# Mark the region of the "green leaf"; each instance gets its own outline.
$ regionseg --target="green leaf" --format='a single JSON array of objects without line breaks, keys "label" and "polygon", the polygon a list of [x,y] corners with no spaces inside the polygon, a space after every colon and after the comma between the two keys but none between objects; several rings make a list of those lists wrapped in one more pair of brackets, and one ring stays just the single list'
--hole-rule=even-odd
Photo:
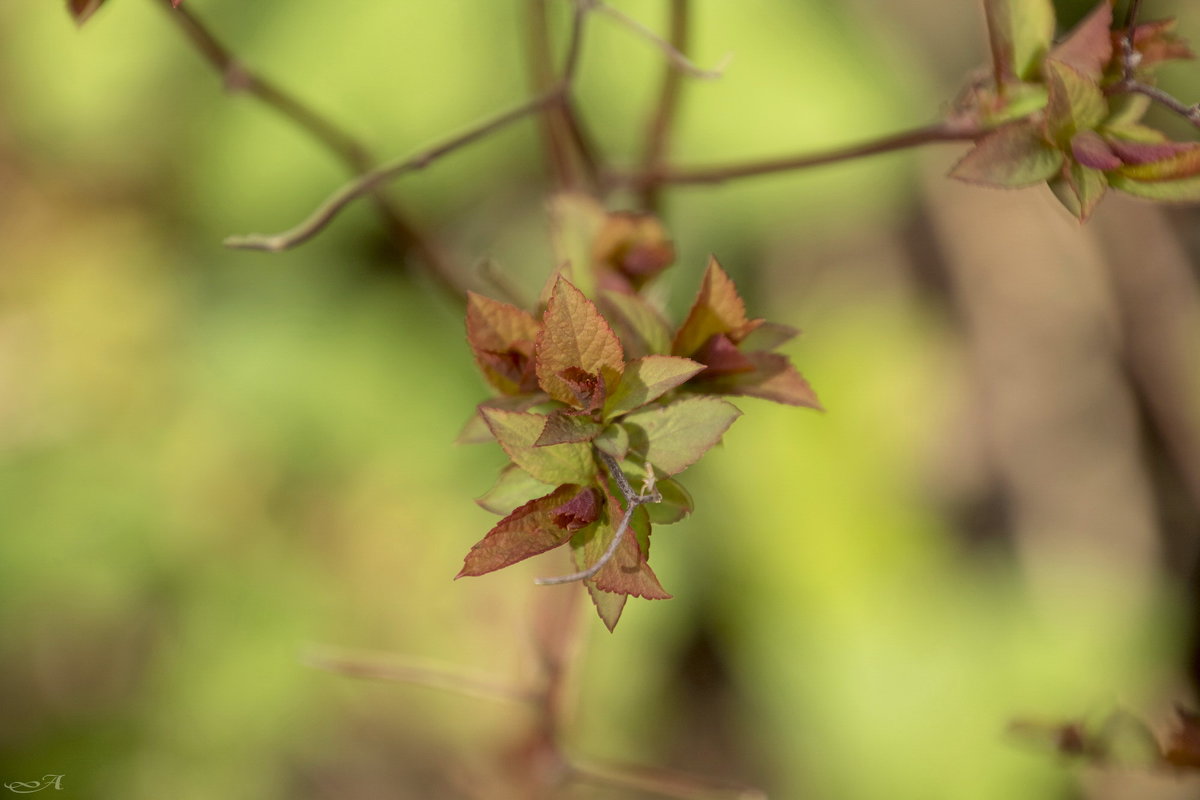
[{"label": "green leaf", "polygon": [[1050,182],[1050,186],[1056,196],[1065,207],[1082,222],[1088,219],[1108,188],[1108,181],[1104,173],[1074,162],[1061,176]]},{"label": "green leaf", "polygon": [[992,53],[994,78],[999,87],[1020,80],[1034,80],[1037,76],[1038,66],[1050,47],[1055,31],[1055,13],[1051,0],[985,0],[985,11]]},{"label": "green leaf", "polygon": [[489,383],[503,394],[512,395],[536,391],[537,387],[532,360],[534,342],[539,326],[534,317],[527,312],[510,305],[468,291],[466,322],[468,340],[477,364]]},{"label": "green leaf", "polygon": [[513,412],[485,407],[481,411],[492,433],[513,462],[537,480],[553,485],[567,483],[588,484],[592,482],[596,470],[589,445],[585,443],[573,443],[540,447],[534,446],[546,425],[547,416],[533,413]]},{"label": "green leaf", "polygon": [[595,490],[567,484],[559,487],[549,494],[522,505],[502,520],[479,542],[471,548],[464,560],[464,565],[456,577],[477,576],[494,571],[555,548],[567,542],[579,528],[559,524],[562,508],[576,500],[579,495],[589,493],[594,497]]},{"label": "green leaf", "polygon": [[562,411],[556,411],[547,416],[545,426],[535,443],[535,447],[543,447],[569,443],[588,442],[596,438],[603,431],[603,426],[589,417]]},{"label": "green leaf", "polygon": [[982,138],[970,152],[960,160],[950,172],[951,177],[968,182],[1000,188],[1019,188],[1038,184],[1050,178],[1060,170],[1064,160],[1063,153],[1046,142],[1036,126],[1027,122],[1018,122],[1001,127]]},{"label": "green leaf", "polygon": [[1138,93],[1130,93],[1109,98],[1110,112],[1101,127],[1106,131],[1122,137],[1121,129],[1131,125],[1136,134],[1125,138],[1138,139],[1142,138],[1135,132],[1142,131],[1150,131],[1159,138],[1163,138],[1162,134],[1156,130],[1148,128],[1144,128],[1138,124],[1152,105],[1152,100],[1148,96]]},{"label": "green leaf", "polygon": [[638,458],[651,462],[656,469],[667,475],[677,474],[696,462],[706,451],[716,444],[741,413],[735,406],[719,398],[707,397],[688,397],[665,406],[653,407],[629,413],[622,422],[630,436],[630,452]]},{"label": "green leaf", "polygon": [[1117,172],[1109,175],[1109,184],[1113,188],[1139,197],[1167,202],[1189,202],[1200,201],[1200,176],[1177,180],[1157,181],[1143,181],[1132,179]]},{"label": "green leaf", "polygon": [[533,395],[521,395],[493,397],[477,405],[473,414],[466,422],[455,440],[455,444],[476,444],[496,441],[482,414],[482,408],[498,408],[511,411],[527,411],[546,403],[549,399],[541,393]]},{"label": "green leaf", "polygon": [[[614,631],[628,598],[626,594],[615,594],[598,589],[593,579],[585,582],[589,595],[600,618],[610,632]],[[584,566],[577,567],[582,570]]]},{"label": "green leaf", "polygon": [[627,358],[636,358],[648,355],[669,353],[671,346],[671,332],[669,326],[660,313],[641,296],[605,290],[600,298],[607,317],[610,321],[622,344]]},{"label": "green leaf", "polygon": [[1058,61],[1047,60],[1045,64],[1045,75],[1049,93],[1046,122],[1048,134],[1053,141],[1065,145],[1080,131],[1093,129],[1100,125],[1109,114],[1109,108],[1099,84],[1073,67]]},{"label": "green leaf", "polygon": [[543,323],[535,344],[535,367],[539,384],[552,398],[579,408],[580,400],[571,384],[562,374],[572,369],[600,377],[609,391],[615,386],[624,368],[624,357],[621,345],[611,328],[594,305],[570,282],[560,277],[556,282],[543,317]]},{"label": "green leaf", "polygon": [[631,411],[655,400],[705,369],[704,365],[685,358],[657,355],[651,355],[628,363],[616,389],[606,402],[603,416],[608,419]]},{"label": "green leaf", "polygon": [[744,302],[738,293],[733,282],[715,258],[711,257],[697,296],[684,322],[676,333],[672,346],[672,354],[679,356],[690,356],[699,350],[712,335],[727,334],[735,342],[740,341],[742,335],[748,332],[749,322],[746,317]]},{"label": "green leaf", "polygon": [[1110,0],[1103,1],[1082,21],[1050,52],[1049,59],[1071,66],[1087,77],[1098,82],[1102,77],[1113,56],[1113,36],[1112,32],[1113,14]]},{"label": "green leaf", "polygon": [[592,443],[594,447],[620,461],[624,460],[628,452],[629,446],[629,437],[627,432],[620,424],[614,423],[607,426],[604,430]]},{"label": "green leaf", "polygon": [[503,516],[509,514],[516,508],[536,498],[544,496],[555,487],[536,480],[526,472],[515,465],[509,464],[502,469],[495,483],[489,491],[474,501],[487,511]]}]

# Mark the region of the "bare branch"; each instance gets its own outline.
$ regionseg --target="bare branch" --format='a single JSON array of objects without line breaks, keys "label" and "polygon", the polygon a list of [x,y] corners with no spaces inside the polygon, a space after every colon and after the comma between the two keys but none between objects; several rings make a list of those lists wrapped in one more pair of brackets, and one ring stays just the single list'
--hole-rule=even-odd
[{"label": "bare branch", "polygon": [[732,180],[817,167],[870,156],[893,152],[939,142],[973,141],[987,131],[981,128],[952,121],[946,121],[929,126],[883,137],[869,142],[822,152],[699,168],[680,168],[662,167],[649,172],[616,174],[610,175],[608,181],[609,187],[643,188],[658,185],[682,185],[715,184]]},{"label": "bare branch", "polygon": [[231,248],[264,250],[277,253],[292,248],[310,239],[321,231],[347,206],[359,198],[372,192],[382,185],[405,174],[426,168],[440,158],[478,141],[530,115],[563,102],[568,96],[579,64],[582,47],[583,29],[588,7],[585,0],[578,0],[562,77],[554,87],[512,109],[475,126],[460,134],[416,154],[386,163],[361,175],[334,192],[305,220],[289,230],[273,235],[254,234],[228,237],[224,243]]},{"label": "bare branch", "polygon": [[[643,173],[653,174],[666,159],[672,128],[677,116],[683,82],[683,73],[668,64],[664,72],[658,99],[647,130],[645,147],[642,160]],[[690,19],[690,0],[671,0],[670,11],[670,45],[681,53],[685,53],[688,46]],[[651,212],[657,212],[661,195],[661,184],[644,186],[640,198],[642,208]]]},{"label": "bare branch", "polygon": [[629,765],[604,765],[569,762],[572,780],[577,782],[654,794],[659,796],[687,800],[766,800],[766,794],[757,789],[734,786],[668,770]]},{"label": "bare branch", "polygon": [[626,502],[626,510],[607,548],[598,560],[584,570],[563,576],[535,579],[536,585],[556,585],[587,580],[595,576],[615,555],[629,527],[633,514],[639,506],[649,503],[661,502],[663,496],[654,488],[652,468],[647,464],[647,484],[640,493],[634,491],[614,458],[606,453],[596,450],[598,454],[604,462],[607,470],[617,484]]},{"label": "bare branch", "polygon": [[[195,49],[218,73],[228,91],[249,95],[276,111],[293,124],[313,137],[343,163],[351,173],[362,173],[372,168],[373,158],[363,144],[336,124],[273,83],[246,68],[186,6],[175,7],[170,0],[160,0],[170,17]],[[373,198],[390,235],[400,250],[414,250],[427,267],[432,278],[446,294],[461,302],[465,296],[454,270],[437,247],[420,232],[405,216],[397,204],[380,193],[375,193]]]},{"label": "bare branch", "polygon": [[1139,81],[1136,76],[1136,69],[1141,59],[1141,54],[1136,50],[1135,41],[1137,21],[1141,6],[1141,0],[1131,0],[1125,19],[1125,31],[1120,40],[1122,75],[1122,80],[1104,89],[1107,95],[1136,93],[1145,96],[1189,121],[1193,125],[1200,128],[1200,104],[1189,105],[1180,101],[1167,92],[1149,84]]},{"label": "bare branch", "polygon": [[676,68],[697,79],[712,80],[721,77],[732,60],[732,53],[726,54],[713,69],[704,69],[695,64],[672,43],[665,40],[641,23],[601,0],[585,0],[596,10],[608,16],[642,38],[648,41],[661,51]]},{"label": "bare branch", "polygon": [[536,693],[517,689],[509,685],[496,682],[487,677],[469,674],[450,666],[415,661],[404,657],[374,653],[354,653],[319,647],[302,654],[301,661],[311,667],[351,677],[396,682],[435,688],[477,698],[526,703],[536,701]]}]

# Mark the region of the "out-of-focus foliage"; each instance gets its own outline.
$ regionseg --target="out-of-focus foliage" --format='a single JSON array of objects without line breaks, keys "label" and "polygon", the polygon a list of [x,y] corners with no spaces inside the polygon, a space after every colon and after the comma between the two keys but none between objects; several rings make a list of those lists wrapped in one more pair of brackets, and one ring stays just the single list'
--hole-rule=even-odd
[{"label": "out-of-focus foliage", "polygon": [[[468,502],[486,490],[503,454],[451,444],[481,391],[459,317],[422,282],[390,270],[373,215],[357,209],[308,246],[277,257],[226,252],[217,243],[228,233],[287,226],[344,177],[326,153],[248,98],[228,97],[152,2],[110,0],[79,30],[58,3],[6,0],[0,8],[0,775],[6,783],[62,773],[69,796],[143,798],[465,797],[529,724],[522,710],[401,685],[359,683],[305,668],[298,656],[312,642],[396,652],[472,668],[515,683],[533,670],[529,625],[547,594],[529,579],[569,567],[552,555],[473,582],[449,580],[490,516]],[[618,634],[591,638],[580,659],[570,743],[578,752],[735,777],[785,798],[1064,798],[1075,778],[1051,758],[1006,740],[1008,721],[1029,712],[1064,719],[1112,704],[1156,701],[1182,656],[1174,587],[1104,558],[1106,543],[1041,564],[1035,593],[1020,554],[1001,544],[970,551],[951,511],[973,479],[955,453],[970,431],[972,366],[950,317],[912,274],[917,175],[912,160],[894,158],[671,195],[665,216],[683,266],[677,286],[656,284],[681,319],[709,252],[720,254],[758,312],[807,331],[787,352],[821,391],[824,416],[745,400],[746,416],[695,472],[695,515],[655,536],[655,570],[677,599],[630,608]],[[389,155],[406,153],[525,96],[525,3],[513,0],[357,4],[352,12],[317,1],[187,0],[249,64],[279,79]],[[855,141],[934,118],[939,100],[919,89],[945,77],[920,68],[906,30],[876,24],[876,2],[707,1],[696,5],[695,59],[708,65],[730,49],[738,56],[722,81],[688,85],[675,152],[680,162],[721,161]],[[468,264],[489,255],[531,299],[552,268],[535,127],[524,124],[409,178],[395,193]],[[587,45],[579,105],[606,153],[632,162],[662,64],[656,52],[598,18]],[[985,42],[977,9],[948,1],[937,40]],[[623,2],[622,9],[658,25],[663,4]]]}]

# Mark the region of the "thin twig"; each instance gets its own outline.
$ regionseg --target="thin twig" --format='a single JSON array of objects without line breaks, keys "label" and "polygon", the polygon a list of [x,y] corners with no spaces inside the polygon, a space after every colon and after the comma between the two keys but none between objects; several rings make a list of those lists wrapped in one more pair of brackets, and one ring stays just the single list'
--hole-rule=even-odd
[{"label": "thin twig", "polygon": [[[372,156],[363,144],[339,126],[273,83],[246,68],[186,6],[174,7],[171,0],[160,0],[171,18],[194,48],[217,72],[228,91],[246,94],[268,106],[315,139],[343,163],[350,172],[357,174],[370,170],[374,163]],[[379,193],[373,198],[389,232],[400,250],[414,250],[427,267],[432,278],[446,294],[461,302],[465,295],[453,269],[437,247],[422,234],[405,216],[397,204]]]},{"label": "thin twig", "polygon": [[562,102],[569,93],[579,65],[587,6],[583,0],[579,0],[574,17],[562,78],[554,87],[506,112],[483,122],[439,144],[417,153],[382,165],[364,173],[334,192],[305,220],[289,230],[273,235],[254,234],[228,237],[224,243],[231,248],[263,250],[277,252],[289,249],[307,241],[324,229],[343,209],[359,198],[372,192],[385,183],[408,173],[424,169],[442,157],[480,140],[530,115]]},{"label": "thin twig", "polygon": [[[684,74],[669,62],[664,71],[658,99],[653,115],[647,129],[646,142],[642,160],[643,172],[653,174],[667,158],[673,125],[677,117]],[[672,47],[681,53],[686,53],[688,47],[690,20],[690,0],[671,0],[669,39]],[[657,213],[661,196],[661,185],[655,184],[643,187],[640,198],[642,209]]]},{"label": "thin twig", "polygon": [[569,762],[570,779],[577,782],[654,794],[679,800],[718,800],[766,800],[766,794],[757,789],[731,786],[667,770],[629,765],[597,765]]},{"label": "thin twig", "polygon": [[[527,49],[531,84],[534,91],[540,93],[553,86],[557,79],[554,73],[547,10],[549,0],[527,0],[528,33],[529,41]],[[574,183],[573,164],[571,159],[565,120],[561,112],[561,105],[553,105],[548,107],[538,120],[544,144],[543,150],[550,171],[561,189],[570,189]]]},{"label": "thin twig", "polygon": [[974,140],[987,131],[974,126],[948,121],[887,136],[861,144],[821,152],[698,168],[662,167],[650,172],[614,174],[609,177],[609,186],[637,188],[658,185],[682,185],[715,184],[731,180],[804,169],[902,150],[933,143]]},{"label": "thin twig", "polygon": [[301,661],[311,667],[351,677],[396,682],[429,687],[453,692],[465,696],[522,703],[532,702],[538,698],[535,693],[518,689],[482,676],[468,674],[450,666],[416,662],[411,660],[389,655],[342,652],[326,648],[318,648],[302,654]]},{"label": "thin twig", "polygon": [[649,503],[661,502],[662,496],[653,486],[653,469],[647,468],[647,486],[640,493],[633,490],[617,462],[613,457],[602,451],[597,450],[609,473],[613,478],[626,502],[626,510],[607,548],[597,561],[585,569],[568,575],[535,579],[536,585],[556,585],[588,580],[598,573],[615,555],[629,527],[634,513],[639,506]]},{"label": "thin twig", "polygon": [[676,67],[694,78],[705,80],[712,80],[721,77],[732,60],[732,53],[726,54],[713,69],[703,69],[694,63],[672,43],[665,40],[641,23],[601,0],[586,0],[596,10],[605,14],[652,44],[664,54]]},{"label": "thin twig", "polygon": [[1131,0],[1126,14],[1124,35],[1120,39],[1122,79],[1104,90],[1107,95],[1136,93],[1143,95],[1184,118],[1196,127],[1200,127],[1200,104],[1189,105],[1180,101],[1167,92],[1137,79],[1136,70],[1142,56],[1136,49],[1135,42],[1137,22],[1143,0]]}]

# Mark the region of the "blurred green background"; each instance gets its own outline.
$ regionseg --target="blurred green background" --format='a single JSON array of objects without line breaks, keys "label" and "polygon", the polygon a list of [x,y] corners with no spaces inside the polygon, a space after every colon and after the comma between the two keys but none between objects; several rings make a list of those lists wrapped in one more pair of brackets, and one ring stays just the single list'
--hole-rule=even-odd
[{"label": "blurred green background", "polygon": [[[368,205],[356,206],[311,244],[279,256],[223,250],[224,235],[289,227],[345,177],[327,152],[248,97],[227,95],[155,1],[112,0],[80,30],[57,1],[7,0],[0,7],[0,770],[4,783],[64,774],[60,796],[90,798],[503,798],[502,769],[533,724],[523,707],[315,671],[301,657],[314,644],[367,650],[464,669],[519,687],[535,675],[534,619],[572,596],[532,587],[531,577],[564,569],[556,554],[477,580],[449,580],[494,519],[473,504],[504,460],[496,448],[451,444],[484,389],[465,344],[460,311],[390,252]],[[654,567],[675,600],[631,603],[613,635],[580,604],[582,645],[573,662],[567,747],[582,758],[659,766],[761,788],[777,799],[1195,798],[1197,782],[1133,769],[1089,770],[1005,733],[1012,720],[1096,719],[1121,706],[1163,726],[1173,700],[1189,702],[1194,622],[1200,377],[1196,213],[1108,200],[1098,220],[1080,229],[1040,190],[1001,194],[946,184],[941,177],[961,147],[666,194],[664,215],[681,257],[659,290],[677,319],[714,252],[741,285],[753,312],[806,330],[789,352],[823,399],[825,415],[748,400],[724,444],[683,477],[698,501],[693,519],[656,531]],[[930,122],[986,51],[979,7],[950,0],[695,0],[692,53],[702,66],[736,54],[720,81],[687,83],[673,159],[709,164],[831,146]],[[527,96],[526,0],[354,3],[185,0],[250,67],[273,77],[388,156],[411,152]],[[536,126],[525,121],[398,184],[393,193],[462,266],[489,259],[530,299],[553,267],[545,205],[549,185]],[[604,152],[618,165],[635,162],[664,65],[657,52],[601,16],[588,29],[578,106]],[[617,7],[664,31],[666,0],[626,0]],[[1200,40],[1200,14],[1183,2],[1152,4],[1151,17],[1180,10],[1183,33]],[[1182,98],[1200,98],[1198,71],[1184,65],[1165,77]],[[656,797],[581,785],[564,797]],[[563,2],[552,7],[556,42],[564,30]]]}]

